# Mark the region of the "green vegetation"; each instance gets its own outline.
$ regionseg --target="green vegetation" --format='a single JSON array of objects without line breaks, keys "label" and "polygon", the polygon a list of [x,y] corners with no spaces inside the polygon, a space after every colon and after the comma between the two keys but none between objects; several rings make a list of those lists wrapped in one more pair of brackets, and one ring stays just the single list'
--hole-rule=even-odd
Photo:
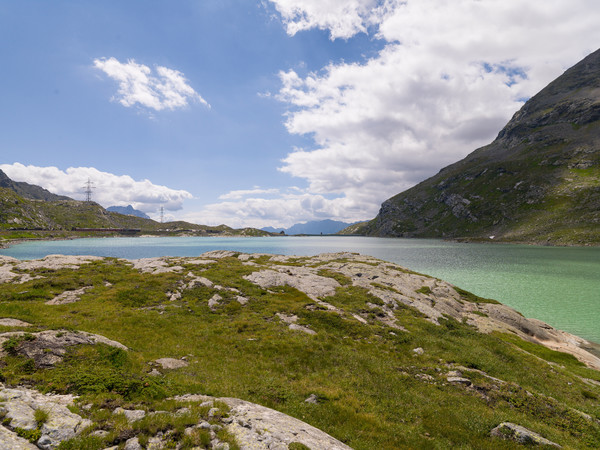
[{"label": "green vegetation", "polygon": [[[32,333],[5,341],[2,374],[7,385],[29,384],[45,392],[71,393],[79,395],[79,414],[92,420],[95,425],[74,440],[61,444],[61,449],[102,449],[136,435],[142,443],[160,431],[167,431],[186,448],[206,445],[207,434],[200,430],[184,437],[183,429],[201,419],[209,421],[208,408],[168,399],[177,394],[194,393],[223,397],[235,397],[265,405],[301,419],[357,449],[392,448],[514,448],[515,444],[489,438],[489,431],[504,420],[522,425],[567,448],[597,448],[600,444],[600,384],[600,373],[585,367],[574,358],[505,334],[483,335],[470,326],[447,317],[438,326],[424,319],[417,310],[404,306],[392,312],[405,331],[392,328],[378,320],[383,301],[335,276],[343,285],[325,301],[343,310],[342,314],[324,309],[297,289],[282,286],[263,289],[242,278],[257,269],[231,257],[203,266],[184,263],[184,272],[204,277],[225,288],[199,286],[183,291],[180,299],[170,301],[166,293],[173,292],[184,275],[175,273],[142,274],[121,260],[107,259],[72,269],[36,271],[43,278],[19,284],[5,284],[0,287],[0,317],[13,317],[33,323]],[[38,368],[18,347],[44,329],[80,330],[100,334],[128,346],[129,352],[104,345],[70,347],[62,360],[52,369]],[[143,409],[148,412],[190,410],[178,415],[150,415],[132,424],[110,411],[118,406]],[[149,363],[159,357],[187,358],[190,366],[175,370],[164,370],[161,376],[149,376]],[[90,287],[77,303],[50,306],[43,304],[63,290]],[[315,335],[291,330],[275,314],[297,315],[299,324],[316,331]],[[474,384],[471,388],[447,382],[447,373],[458,369]],[[464,301],[488,301],[457,289]],[[211,310],[207,301],[217,292],[223,299]],[[237,293],[226,289],[237,289],[248,301],[243,307],[236,299]],[[316,405],[304,402],[313,393],[320,399]],[[365,315],[367,324],[356,320],[351,314]],[[91,435],[96,429],[109,431],[107,436]],[[41,411],[35,418],[41,424],[45,420]],[[334,273],[321,270],[320,275],[334,277]],[[221,440],[235,444],[223,433]],[[267,260],[254,260],[268,268]],[[412,352],[420,346],[424,354]],[[297,443],[289,448],[305,448]]]}]

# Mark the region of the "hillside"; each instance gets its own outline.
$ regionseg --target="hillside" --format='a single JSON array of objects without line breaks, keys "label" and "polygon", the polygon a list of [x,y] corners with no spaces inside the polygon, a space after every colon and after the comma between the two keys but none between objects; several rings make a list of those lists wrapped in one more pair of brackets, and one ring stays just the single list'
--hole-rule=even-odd
[{"label": "hillside", "polygon": [[[510,449],[542,442],[570,448],[598,448],[600,444],[600,371],[600,359],[585,350],[592,344],[522,315],[492,300],[480,298],[444,282],[374,258],[350,253],[327,254],[310,257],[259,255],[214,251],[192,258],[157,258],[129,261],[112,258],[49,256],[41,260],[20,261],[0,256],[0,360],[2,367],[0,443],[17,442],[32,446],[26,440],[65,449],[144,448],[296,449],[489,448]],[[60,394],[46,397],[38,392]]]},{"label": "hillside", "polygon": [[600,244],[600,50],[595,52],[567,71],[532,98],[517,112],[492,143],[475,151],[462,160],[441,170],[438,174],[384,202],[377,217],[360,230],[363,234],[375,236],[435,237],[462,237],[486,239],[493,235],[496,240],[562,244]]},{"label": "hillside", "polygon": [[[198,225],[180,221],[165,223],[160,223],[153,220],[108,211],[98,204],[93,202],[85,202],[68,199],[56,199],[48,201],[37,199],[25,198],[15,192],[12,188],[0,187],[0,238],[32,238],[65,237],[73,235],[73,229],[79,228],[88,229],[127,229],[136,230],[140,233],[163,235],[184,235],[213,236],[218,235],[265,236],[270,234],[257,229],[249,228],[236,230],[225,225],[213,226]],[[101,233],[105,235],[106,231],[85,231],[86,235]],[[40,188],[36,186],[28,185],[33,188]],[[81,236],[81,231],[76,233]]]},{"label": "hillside", "polygon": [[16,182],[11,179],[0,169],[0,188],[5,188],[11,190],[20,196],[28,199],[50,201],[67,200],[71,200],[69,197],[57,195],[41,187],[24,182]]}]

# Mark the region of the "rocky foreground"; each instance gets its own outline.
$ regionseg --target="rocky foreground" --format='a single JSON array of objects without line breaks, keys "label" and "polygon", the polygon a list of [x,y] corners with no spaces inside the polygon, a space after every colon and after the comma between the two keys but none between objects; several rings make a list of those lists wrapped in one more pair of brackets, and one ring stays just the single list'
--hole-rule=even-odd
[{"label": "rocky foreground", "polygon": [[[504,333],[572,355],[588,367],[600,370],[600,359],[586,350],[591,344],[583,339],[559,330],[538,320],[526,318],[513,309],[494,301],[479,298],[444,281],[416,273],[395,264],[352,253],[323,254],[312,257],[281,256],[215,251],[193,258],[156,258],[127,261],[84,256],[52,255],[40,260],[22,261],[0,256],[0,285],[14,289],[4,298],[3,305],[16,304],[19,298],[57,274],[63,277],[102,265],[117,265],[142,277],[168,279],[170,288],[162,291],[162,300],[135,305],[132,310],[144,317],[162,318],[173,311],[178,314],[192,313],[200,306],[208,318],[256,308],[261,296],[292,294],[303,301],[301,309],[275,308],[261,314],[262,320],[318,346],[324,331],[306,317],[320,314],[359,327],[376,327],[376,337],[413,334],[400,311],[413,311],[415,317],[439,327],[452,321],[485,334]],[[269,408],[237,398],[208,396],[201,392],[173,395],[170,410],[160,410],[139,400],[98,404],[84,396],[54,393],[46,386],[44,395],[34,386],[70,359],[74,348],[102,345],[127,353],[135,352],[128,343],[95,333],[22,320],[28,313],[0,319],[0,326],[7,331],[0,334],[2,364],[30,365],[21,379],[28,386],[0,386],[0,448],[57,448],[81,436],[96,443],[96,448],[154,449],[165,448],[320,449],[345,449],[349,446],[303,421]],[[399,374],[435,386],[459,386],[466,394],[480,398],[489,404],[511,384],[479,369],[442,361],[434,370],[407,366]],[[50,289],[34,299],[40,314],[49,316],[60,310],[58,323],[82,305],[108,296],[117,287],[106,278],[89,279],[64,290]],[[175,378],[196,364],[193,355],[173,358],[168,354],[161,358],[146,361],[146,380]],[[490,442],[501,442],[499,438],[511,438],[517,442],[558,445],[517,424],[502,422],[488,432]],[[172,421],[185,416],[185,426],[176,432],[176,428],[141,426],[166,415]],[[569,407],[571,411],[595,427],[600,423],[597,418]],[[325,396],[313,394],[300,401],[308,405],[323,403]],[[420,358],[429,348],[415,347],[409,350],[413,358]],[[359,294],[366,299],[363,308],[349,307]],[[581,378],[593,390],[600,386],[598,381]],[[117,423],[129,431],[117,433],[112,428]],[[230,271],[230,278],[216,271],[216,267]],[[240,281],[227,286],[223,281],[237,277]],[[119,287],[116,298],[128,300]],[[339,301],[342,292],[349,293],[346,302]],[[262,338],[248,337],[245,345]],[[247,325],[238,325],[238,333]],[[74,388],[67,386],[58,392]]]}]

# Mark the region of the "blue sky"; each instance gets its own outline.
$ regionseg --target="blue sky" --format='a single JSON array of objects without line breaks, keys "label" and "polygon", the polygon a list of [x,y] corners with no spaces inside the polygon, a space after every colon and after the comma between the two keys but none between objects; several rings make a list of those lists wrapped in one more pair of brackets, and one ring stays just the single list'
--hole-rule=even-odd
[{"label": "blue sky", "polygon": [[62,194],[83,200],[83,182],[89,178],[95,183],[94,198],[104,206],[131,204],[156,218],[163,205],[169,218],[209,224],[226,223],[233,226],[286,226],[302,221],[327,218],[351,221],[372,218],[383,200],[407,188],[490,141],[526,99],[598,46],[600,11],[594,0],[550,1],[536,7],[517,0],[480,2],[458,0],[450,7],[443,0],[344,0],[51,1],[0,2],[0,74],[1,168],[15,180],[35,183]]}]

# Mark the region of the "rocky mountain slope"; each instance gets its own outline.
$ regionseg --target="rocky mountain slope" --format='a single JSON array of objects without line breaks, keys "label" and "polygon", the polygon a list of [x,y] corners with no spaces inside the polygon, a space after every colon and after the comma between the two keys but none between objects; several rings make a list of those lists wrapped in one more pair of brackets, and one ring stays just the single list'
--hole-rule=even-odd
[{"label": "rocky mountain slope", "polygon": [[0,169],[0,188],[5,188],[11,190],[20,196],[27,199],[48,201],[71,200],[69,197],[56,195],[47,190],[42,187],[23,182],[16,182],[12,180]]},{"label": "rocky mountain slope", "polygon": [[600,49],[585,58],[533,97],[517,112],[492,143],[475,151],[462,160],[441,170],[438,174],[384,202],[377,217],[361,229],[362,233],[375,236],[443,237],[494,238],[507,241],[546,242],[561,244],[600,244]]},{"label": "rocky mountain slope", "polygon": [[192,258],[155,258],[130,261],[86,256],[52,256],[27,262],[0,256],[0,370],[3,381],[0,403],[0,444],[28,448],[94,449],[117,448],[323,449],[340,448],[513,448],[537,443],[575,448],[597,448],[600,444],[600,359],[590,351],[592,344],[534,319],[529,319],[493,300],[482,299],[438,279],[415,273],[398,265],[348,252],[301,257],[214,251]]}]

